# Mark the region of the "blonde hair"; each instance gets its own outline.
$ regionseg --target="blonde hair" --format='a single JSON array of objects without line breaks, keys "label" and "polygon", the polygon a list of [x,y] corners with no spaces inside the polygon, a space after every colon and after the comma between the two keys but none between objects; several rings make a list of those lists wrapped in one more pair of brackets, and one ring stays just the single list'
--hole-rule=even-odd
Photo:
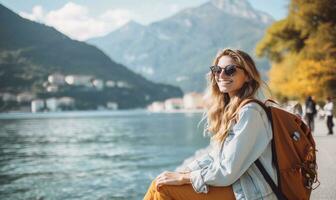
[{"label": "blonde hair", "polygon": [[219,59],[224,56],[230,56],[234,63],[243,68],[248,78],[248,81],[244,83],[235,96],[230,99],[229,95],[226,93],[222,93],[219,89],[216,82],[215,77],[210,71],[207,75],[207,79],[208,83],[205,95],[205,99],[206,111],[205,115],[207,118],[207,126],[205,131],[211,133],[214,140],[218,142],[223,143],[225,140],[231,127],[238,119],[238,113],[242,105],[249,99],[253,98],[262,84],[266,84],[262,81],[259,73],[252,58],[246,53],[240,50],[225,49],[219,52],[213,62],[213,65],[218,65]]}]

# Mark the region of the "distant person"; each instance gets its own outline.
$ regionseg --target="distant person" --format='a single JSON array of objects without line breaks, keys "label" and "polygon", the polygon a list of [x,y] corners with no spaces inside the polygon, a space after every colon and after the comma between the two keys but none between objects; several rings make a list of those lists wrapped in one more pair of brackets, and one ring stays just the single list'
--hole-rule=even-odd
[{"label": "distant person", "polygon": [[272,130],[271,125],[263,108],[256,103],[252,102],[245,104],[249,99],[257,98],[257,94],[262,84],[262,80],[254,62],[248,54],[239,50],[224,49],[215,59],[208,75],[208,97],[207,108],[208,126],[207,130],[212,134],[211,141],[213,145],[210,152],[204,156],[192,162],[185,170],[178,172],[164,172],[154,179],[143,200],[223,200],[246,199],[254,199],[275,200],[277,199],[271,188],[254,163],[259,157],[260,159],[273,180],[277,183],[277,173],[275,167],[272,163]]},{"label": "distant person", "polygon": [[289,101],[287,97],[284,97],[282,100],[282,102],[281,107],[285,110],[301,117],[302,117],[303,112],[302,107],[300,103],[301,102],[296,102],[292,101],[292,105]]},{"label": "distant person", "polygon": [[308,96],[305,102],[305,117],[308,127],[312,130],[310,131],[314,131],[314,118],[317,112],[316,108],[316,104],[312,97],[310,96]]},{"label": "distant person", "polygon": [[302,117],[303,113],[303,111],[302,106],[300,102],[298,102],[294,105],[293,109],[293,113],[301,117]]},{"label": "distant person", "polygon": [[327,121],[328,135],[332,135],[333,133],[333,125],[334,127],[333,118],[333,103],[331,97],[327,97],[327,99],[326,103],[323,108]]}]

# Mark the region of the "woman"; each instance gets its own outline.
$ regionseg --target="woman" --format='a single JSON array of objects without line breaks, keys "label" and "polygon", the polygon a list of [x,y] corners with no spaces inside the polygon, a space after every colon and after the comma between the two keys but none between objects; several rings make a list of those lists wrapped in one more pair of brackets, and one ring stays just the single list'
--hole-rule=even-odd
[{"label": "woman", "polygon": [[211,71],[208,75],[207,115],[208,124],[207,131],[213,133],[211,138],[212,150],[206,155],[201,158],[194,161],[182,172],[163,172],[153,181],[144,198],[146,200],[173,200],[202,200],[207,199],[211,200],[250,199],[265,199],[270,200],[276,198],[271,189],[254,163],[255,160],[259,158],[261,162],[273,179],[277,184],[276,171],[272,163],[271,141],[272,137],[271,125],[263,109],[257,103],[245,103],[248,99],[255,98],[262,83],[261,79],[254,62],[249,55],[242,51],[238,50],[225,49],[215,57]]}]

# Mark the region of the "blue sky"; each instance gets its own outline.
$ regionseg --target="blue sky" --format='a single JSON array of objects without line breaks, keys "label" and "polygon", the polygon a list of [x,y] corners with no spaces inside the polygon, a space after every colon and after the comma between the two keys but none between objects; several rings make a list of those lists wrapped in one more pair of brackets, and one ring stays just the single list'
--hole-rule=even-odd
[{"label": "blue sky", "polygon": [[[63,0],[0,0],[0,3],[26,18],[52,26],[73,38],[80,40],[85,40],[92,37],[102,36],[126,23],[130,20],[136,21],[142,24],[146,24],[166,18],[183,9],[190,7],[196,7],[210,0],[207,0],[121,0],[75,0],[71,1]],[[287,13],[287,7],[289,0],[248,0],[255,9],[263,11],[271,15],[277,20],[285,17]]]}]

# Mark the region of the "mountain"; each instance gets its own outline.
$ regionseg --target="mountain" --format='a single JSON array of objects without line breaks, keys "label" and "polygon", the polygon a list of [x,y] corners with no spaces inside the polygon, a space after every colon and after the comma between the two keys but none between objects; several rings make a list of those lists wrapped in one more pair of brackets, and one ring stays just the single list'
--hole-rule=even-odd
[{"label": "mountain", "polygon": [[[118,103],[119,108],[128,108],[143,107],[155,100],[161,100],[182,95],[182,90],[176,87],[164,84],[154,83],[133,72],[121,64],[116,63],[101,51],[94,46],[71,39],[51,27],[22,18],[7,8],[0,4],[0,94],[4,93],[17,94],[25,92],[31,93],[38,98],[43,98],[67,96],[75,99],[78,104],[78,109],[94,109],[99,105],[106,105],[107,102],[114,102]],[[89,76],[102,82],[108,81],[116,83],[122,83],[128,87],[107,87],[102,90],[81,86],[62,86],[57,92],[47,92],[43,85],[48,81],[48,75],[56,73],[66,75]],[[0,105],[4,109],[4,105]]]},{"label": "mountain", "polygon": [[[169,83],[180,86],[186,91],[202,91],[205,86],[205,73],[207,73],[215,55],[219,50],[225,47],[229,47],[242,49],[254,55],[254,49],[256,44],[262,37],[266,28],[273,21],[272,17],[262,12],[256,10],[245,0],[213,0],[198,7],[186,9],[166,19],[145,26],[132,21],[119,29],[105,36],[88,40],[87,42],[98,47],[116,61],[122,63],[151,80]],[[257,60],[258,67],[265,73],[269,68],[268,60]]]}]

